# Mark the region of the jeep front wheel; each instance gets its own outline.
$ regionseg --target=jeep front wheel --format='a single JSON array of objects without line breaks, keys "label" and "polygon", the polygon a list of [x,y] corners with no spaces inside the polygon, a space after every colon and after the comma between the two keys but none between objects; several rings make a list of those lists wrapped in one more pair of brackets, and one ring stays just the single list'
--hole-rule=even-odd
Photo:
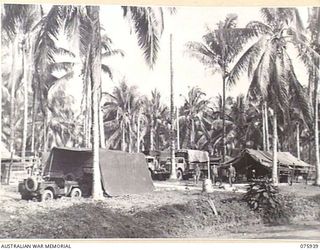
[{"label": "jeep front wheel", "polygon": [[44,190],[44,191],[40,198],[40,201],[45,201],[52,200],[54,197],[53,192],[50,190]]},{"label": "jeep front wheel", "polygon": [[176,173],[177,177],[178,180],[182,180],[183,176],[182,170],[180,169],[178,169]]},{"label": "jeep front wheel", "polygon": [[73,198],[80,198],[82,195],[82,193],[80,189],[78,188],[73,188],[70,194],[70,197]]}]

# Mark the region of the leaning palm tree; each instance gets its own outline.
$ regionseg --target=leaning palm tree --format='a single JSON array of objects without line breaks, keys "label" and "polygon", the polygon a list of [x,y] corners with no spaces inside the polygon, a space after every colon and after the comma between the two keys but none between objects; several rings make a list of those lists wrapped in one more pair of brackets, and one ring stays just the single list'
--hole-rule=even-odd
[{"label": "leaning palm tree", "polygon": [[222,159],[225,160],[226,149],[225,146],[225,104],[226,86],[230,87],[234,85],[240,74],[244,69],[244,62],[240,58],[238,62],[233,63],[239,54],[240,54],[248,40],[253,34],[252,30],[247,28],[237,28],[237,16],[233,14],[227,16],[224,22],[219,22],[217,28],[213,30],[208,29],[207,33],[203,37],[203,42],[191,42],[187,43],[187,47],[191,55],[198,59],[203,64],[210,67],[214,73],[218,71],[221,72],[223,89],[222,107],[222,119],[223,123],[222,140]]},{"label": "leaning palm tree", "polygon": [[289,120],[289,97],[292,96],[297,102],[298,107],[307,118],[310,114],[309,107],[305,93],[302,86],[295,75],[293,64],[287,49],[288,45],[296,43],[295,39],[298,35],[297,31],[302,30],[297,11],[293,8],[263,8],[261,11],[264,22],[253,21],[246,26],[256,31],[259,38],[258,41],[251,46],[246,53],[245,61],[253,73],[252,81],[248,92],[262,97],[263,101],[268,103],[268,106],[272,108],[273,112],[273,162],[272,175],[273,183],[278,184],[277,155],[278,133],[278,118],[282,118],[282,123]]}]

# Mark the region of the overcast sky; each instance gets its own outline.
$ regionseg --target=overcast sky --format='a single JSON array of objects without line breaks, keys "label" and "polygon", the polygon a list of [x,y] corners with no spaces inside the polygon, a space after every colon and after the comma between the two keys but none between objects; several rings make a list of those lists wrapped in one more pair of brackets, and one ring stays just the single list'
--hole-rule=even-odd
[{"label": "overcast sky", "polygon": [[[216,96],[222,89],[222,82],[220,73],[213,74],[198,61],[190,57],[186,52],[185,44],[189,41],[201,41],[202,37],[205,33],[205,29],[206,25],[214,28],[219,21],[223,21],[228,13],[234,13],[238,15],[238,27],[244,27],[249,21],[256,20],[261,20],[259,8],[253,7],[239,7],[235,8],[225,7],[178,7],[175,16],[165,15],[165,29],[161,39],[159,56],[155,66],[152,70],[148,68],[144,60],[142,52],[137,45],[137,40],[134,34],[130,34],[130,26],[127,21],[122,18],[122,9],[118,6],[108,6],[101,6],[101,21],[106,33],[113,39],[114,46],[125,51],[125,57],[115,57],[108,62],[114,70],[115,74],[114,84],[107,80],[105,75],[103,83],[105,88],[110,91],[118,82],[121,78],[126,77],[128,84],[133,85],[137,85],[142,94],[149,95],[152,89],[157,88],[161,93],[163,97],[163,101],[168,104],[170,92],[169,43],[169,34],[173,33],[173,60],[174,74],[175,96],[176,102],[181,104],[184,98],[179,95],[186,96],[189,87],[198,86],[210,97]],[[249,85],[247,76],[244,74],[235,87],[228,92],[229,95],[235,96],[241,93],[245,94]],[[303,84],[307,84],[304,69],[297,64],[297,74]],[[298,8],[304,22],[306,23],[307,17],[307,8]]]}]

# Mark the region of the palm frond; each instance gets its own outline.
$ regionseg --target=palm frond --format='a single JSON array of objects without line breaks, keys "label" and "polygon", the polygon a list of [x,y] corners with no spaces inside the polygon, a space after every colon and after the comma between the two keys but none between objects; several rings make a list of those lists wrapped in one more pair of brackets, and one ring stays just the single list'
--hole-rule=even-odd
[{"label": "palm frond", "polygon": [[253,65],[259,56],[264,47],[265,39],[266,38],[262,37],[247,50],[245,52],[239,59],[235,64],[231,71],[230,72],[227,81],[227,85],[231,86],[235,85],[236,81],[240,76],[242,72],[248,71],[249,76],[253,73],[251,73],[253,66]]},{"label": "palm frond", "polygon": [[112,71],[108,65],[102,64],[101,63],[101,68],[104,73],[108,74],[108,75],[111,80],[113,79],[113,75]]},{"label": "palm frond", "polygon": [[158,53],[159,49],[159,39],[161,35],[162,31],[161,29],[163,21],[162,19],[158,20],[156,12],[153,8],[149,7],[144,8],[142,7],[130,7],[122,7],[124,17],[129,18],[133,21],[134,26],[134,30],[138,37],[138,44],[143,51],[148,66],[153,67],[157,58]]},{"label": "palm frond", "polygon": [[186,45],[189,54],[193,57],[197,59],[203,64],[212,68],[216,68],[216,64],[218,64],[218,55],[214,52],[208,47],[205,44],[197,42],[188,42]]}]

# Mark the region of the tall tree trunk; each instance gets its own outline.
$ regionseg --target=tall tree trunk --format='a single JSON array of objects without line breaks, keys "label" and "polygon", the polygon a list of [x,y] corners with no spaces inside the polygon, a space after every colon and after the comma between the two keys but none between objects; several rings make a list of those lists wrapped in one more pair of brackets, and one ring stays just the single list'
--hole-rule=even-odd
[{"label": "tall tree trunk", "polygon": [[266,150],[269,151],[270,149],[269,134],[269,130],[268,109],[267,104],[268,103],[264,102],[264,109],[265,121],[265,125],[266,133],[265,131],[266,141]]},{"label": "tall tree trunk", "polygon": [[125,134],[125,127],[123,121],[122,123],[122,127],[121,125],[122,129],[122,144],[121,142],[122,151],[125,152],[126,150]]},{"label": "tall tree trunk", "polygon": [[191,121],[191,129],[190,140],[191,148],[194,149],[195,147],[195,124],[193,118]]},{"label": "tall tree trunk", "polygon": [[99,106],[99,121],[100,137],[100,144],[101,148],[106,148],[105,137],[104,124],[103,117],[102,106],[100,101]]},{"label": "tall tree trunk", "polygon": [[[2,149],[2,85],[0,88],[0,145]],[[2,154],[0,149],[0,188],[1,190],[2,182]]]},{"label": "tall tree trunk", "polygon": [[300,159],[300,130],[299,123],[296,123],[296,140],[297,154],[297,158]]},{"label": "tall tree trunk", "polygon": [[45,107],[45,111],[43,119],[43,152],[47,152],[48,148],[48,121],[49,111],[47,107]]},{"label": "tall tree trunk", "polygon": [[267,151],[266,142],[266,127],[264,107],[264,103],[263,102],[261,112],[262,116],[263,134],[263,151]]},{"label": "tall tree trunk", "polygon": [[[92,84],[90,80],[91,70],[89,69],[88,71],[90,75],[88,76],[87,83],[89,86],[87,89],[87,93],[86,112],[86,141],[85,143],[87,148],[91,148],[92,146],[91,139],[92,131],[92,109],[91,105],[92,101],[92,91],[91,84]],[[90,67],[89,65],[88,67]]]},{"label": "tall tree trunk", "polygon": [[128,152],[131,153],[132,151],[132,134],[131,125],[129,122],[128,127],[128,138],[129,136],[128,141]]},{"label": "tall tree trunk", "polygon": [[28,63],[31,63],[27,61],[29,49],[29,40],[27,36],[25,39],[24,45],[22,47],[23,68],[23,76],[24,96],[24,109],[23,128],[22,147],[21,149],[22,153],[22,160],[25,161],[26,153],[27,134],[28,120],[28,95],[29,75],[29,70]]},{"label": "tall tree trunk", "polygon": [[[317,70],[315,67],[314,72],[314,76],[315,74],[314,81],[314,126],[315,144],[315,148],[316,164],[315,162],[316,168],[316,179],[315,184],[318,186],[320,186],[320,165],[319,146],[319,131],[318,127],[319,117],[318,111],[319,113],[318,106],[319,103],[318,98],[318,88],[320,77],[317,72]],[[317,60],[318,70],[319,68],[319,60]]]},{"label": "tall tree trunk", "polygon": [[170,135],[171,145],[170,149],[171,155],[171,172],[170,179],[177,179],[176,173],[175,154],[175,143],[174,124],[174,97],[173,78],[173,67],[172,48],[172,34],[170,34],[170,92],[171,90],[170,97],[170,119],[171,123],[170,130]]},{"label": "tall tree trunk", "polygon": [[9,150],[11,154],[15,149],[14,145],[15,137],[15,90],[16,80],[15,67],[17,58],[17,55],[18,37],[17,37],[13,40],[12,47],[12,60],[11,64],[10,83],[11,87],[10,98],[10,133]]},{"label": "tall tree trunk", "polygon": [[150,150],[154,150],[154,124],[155,123],[151,122],[150,129]]},{"label": "tall tree trunk", "polygon": [[272,176],[272,181],[274,185],[277,185],[278,183],[278,165],[277,148],[278,135],[277,130],[277,115],[276,108],[274,108],[273,121],[273,153],[272,151],[273,159]]},{"label": "tall tree trunk", "polygon": [[177,106],[176,111],[176,116],[177,132],[177,148],[179,151],[180,147],[180,131],[179,116],[179,110]]},{"label": "tall tree trunk", "polygon": [[140,151],[140,114],[138,114],[137,125],[137,153],[141,152]]},{"label": "tall tree trunk", "polygon": [[99,6],[91,6],[87,8],[88,16],[91,22],[92,28],[92,35],[90,55],[90,61],[91,73],[92,97],[92,122],[93,144],[92,148],[93,150],[93,180],[92,195],[95,200],[103,198],[103,193],[101,183],[101,176],[99,160],[99,108],[100,104],[99,97],[99,92],[101,88],[101,38],[100,29],[99,10]]},{"label": "tall tree trunk", "polygon": [[84,98],[84,111],[83,130],[84,146],[87,148],[91,147],[90,145],[91,133],[90,128],[91,130],[91,104],[90,106],[91,100],[91,92],[90,73],[89,58],[90,56],[91,46],[89,43],[88,49],[85,60],[84,67],[84,84],[83,88]]},{"label": "tall tree trunk", "polygon": [[225,136],[226,132],[225,121],[225,100],[226,92],[226,77],[224,73],[223,76],[223,89],[222,106],[222,128],[223,126],[222,133],[222,160],[223,164],[225,162],[226,150]]},{"label": "tall tree trunk", "polygon": [[32,116],[31,133],[31,152],[33,153],[35,150],[35,127],[37,111],[36,101],[38,88],[34,88],[33,92],[32,109]]}]

